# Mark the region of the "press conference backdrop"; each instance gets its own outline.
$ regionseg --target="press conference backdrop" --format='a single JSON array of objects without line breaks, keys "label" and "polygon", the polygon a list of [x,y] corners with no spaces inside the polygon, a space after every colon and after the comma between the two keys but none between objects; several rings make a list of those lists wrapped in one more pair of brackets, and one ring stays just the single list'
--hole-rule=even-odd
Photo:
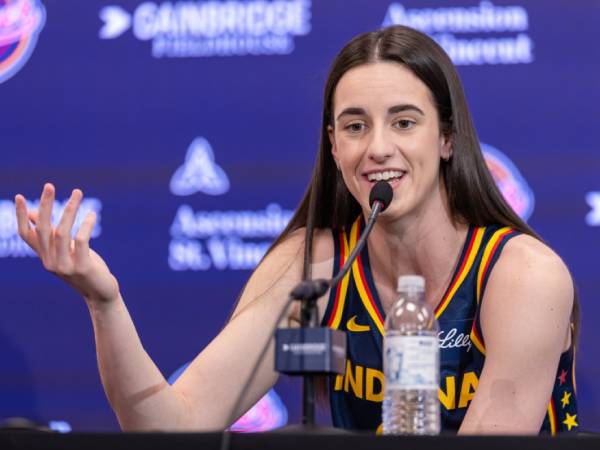
[{"label": "press conference backdrop", "polygon": [[[578,355],[577,379],[580,410],[575,422],[582,428],[597,429],[600,418],[599,300],[598,256],[600,237],[600,82],[600,1],[451,0],[447,1],[272,0],[223,1],[63,0],[0,0],[0,417],[22,416],[61,430],[117,430],[117,423],[104,395],[97,372],[92,329],[85,304],[75,293],[46,271],[16,235],[13,194],[24,193],[34,206],[44,181],[57,185],[56,219],[73,187],[81,188],[86,196],[81,212],[95,211],[99,217],[91,243],[115,272],[146,349],[167,377],[195,356],[222,328],[246,279],[272,241],[285,226],[305,190],[318,146],[322,89],[330,63],[340,47],[354,35],[400,22],[427,32],[445,47],[458,67],[490,169],[508,201],[564,259],[573,273],[581,298],[583,324]],[[247,423],[258,429],[299,418],[298,383],[283,379]]]}]

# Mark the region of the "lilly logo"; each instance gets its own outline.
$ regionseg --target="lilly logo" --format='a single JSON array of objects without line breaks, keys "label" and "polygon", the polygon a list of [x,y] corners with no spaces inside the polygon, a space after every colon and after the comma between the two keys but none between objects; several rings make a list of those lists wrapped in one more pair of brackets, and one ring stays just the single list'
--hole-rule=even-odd
[{"label": "lilly logo", "polygon": [[45,9],[39,0],[0,0],[0,84],[16,74],[28,60],[36,45],[38,36],[45,22]]},{"label": "lilly logo", "polygon": [[499,150],[487,144],[481,143],[482,152],[487,166],[504,198],[512,208],[525,222],[530,216],[533,211],[535,201],[533,192],[513,162],[503,153]]},{"label": "lilly logo", "polygon": [[177,169],[170,181],[170,190],[174,195],[183,196],[191,195],[197,192],[202,192],[209,195],[220,195],[226,193],[229,189],[230,185],[229,180],[223,169],[216,164],[214,160],[214,154],[210,143],[205,139],[201,137],[196,137],[188,148],[184,164]]}]

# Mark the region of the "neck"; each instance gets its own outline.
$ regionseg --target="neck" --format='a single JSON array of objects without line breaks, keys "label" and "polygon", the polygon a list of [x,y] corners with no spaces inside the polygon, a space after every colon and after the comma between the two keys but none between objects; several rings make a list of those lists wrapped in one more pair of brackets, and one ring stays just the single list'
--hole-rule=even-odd
[{"label": "neck", "polygon": [[437,304],[446,288],[455,269],[468,229],[468,225],[458,224],[453,222],[446,208],[441,208],[431,213],[426,213],[419,217],[405,217],[395,221],[387,221],[382,216],[374,227],[369,238],[369,254],[372,270],[386,311],[389,306],[389,301],[393,301],[398,277],[407,274],[418,274],[424,276],[426,283],[426,299],[433,307]]}]

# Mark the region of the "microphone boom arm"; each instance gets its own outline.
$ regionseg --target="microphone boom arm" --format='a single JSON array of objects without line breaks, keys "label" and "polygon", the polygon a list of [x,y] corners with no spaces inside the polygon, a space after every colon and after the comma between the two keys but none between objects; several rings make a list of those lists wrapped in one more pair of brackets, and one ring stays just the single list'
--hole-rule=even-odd
[{"label": "microphone boom arm", "polygon": [[378,215],[382,210],[384,206],[383,202],[376,200],[374,203],[363,233],[341,269],[335,277],[330,280],[321,279],[309,280],[305,280],[301,282],[291,291],[290,296],[296,300],[303,301],[313,302],[325,294],[330,287],[334,287],[346,274],[350,269],[357,256],[362,250],[364,246]]}]

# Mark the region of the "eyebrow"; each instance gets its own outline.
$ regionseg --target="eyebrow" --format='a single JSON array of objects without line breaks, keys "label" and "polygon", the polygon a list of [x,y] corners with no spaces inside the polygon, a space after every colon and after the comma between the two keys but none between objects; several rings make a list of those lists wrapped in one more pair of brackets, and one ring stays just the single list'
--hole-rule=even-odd
[{"label": "eyebrow", "polygon": [[[411,104],[398,104],[400,105],[395,105],[389,108],[387,114],[391,115],[406,111],[413,111],[418,113],[423,116],[426,114],[419,108],[415,105]],[[336,120],[338,120],[342,117],[346,115],[365,115],[366,113],[365,109],[358,107],[347,107],[337,116]]]}]

